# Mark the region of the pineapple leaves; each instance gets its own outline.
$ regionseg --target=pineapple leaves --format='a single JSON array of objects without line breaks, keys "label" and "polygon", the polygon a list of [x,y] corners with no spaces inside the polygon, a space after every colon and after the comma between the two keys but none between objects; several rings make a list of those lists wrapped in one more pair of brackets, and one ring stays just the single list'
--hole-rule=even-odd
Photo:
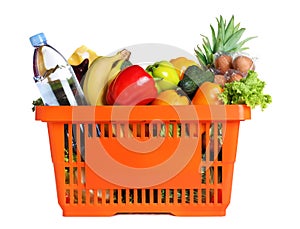
[{"label": "pineapple leaves", "polygon": [[230,35],[228,39],[224,44],[224,49],[228,52],[236,51],[236,45],[240,39],[243,34],[245,30],[244,28],[241,29],[237,31],[237,32]]},{"label": "pineapple leaves", "polygon": [[232,16],[230,20],[228,25],[225,30],[225,42],[227,42],[231,34],[233,34],[235,29],[234,24],[234,16]]},{"label": "pineapple leaves", "polygon": [[198,60],[202,67],[207,66],[208,64],[205,54],[204,54],[199,46],[198,44],[197,49],[195,48],[194,50],[196,54],[196,56]]},{"label": "pineapple leaves", "polygon": [[234,28],[234,29],[233,33],[237,32],[239,30],[240,24],[239,22]]},{"label": "pineapple leaves", "polygon": [[203,48],[205,52],[207,61],[209,63],[213,62],[213,51],[210,44],[208,37],[207,37],[203,35],[201,35],[203,38]]},{"label": "pineapple leaves", "polygon": [[244,44],[248,41],[252,39],[257,38],[257,36],[251,36],[253,37],[249,37],[240,42],[236,45],[236,49],[240,51],[246,50],[250,48],[247,47],[243,47]]},{"label": "pineapple leaves", "polygon": [[212,47],[213,53],[217,52],[215,50],[217,49],[216,44],[217,44],[217,40],[216,36],[215,31],[212,25],[210,25],[212,36]]},{"label": "pineapple leaves", "polygon": [[201,65],[212,66],[214,62],[214,55],[217,53],[226,53],[237,52],[242,51],[248,49],[247,47],[243,47],[245,43],[256,37],[249,37],[241,41],[240,40],[245,31],[245,28],[240,28],[240,23],[235,25],[234,16],[232,16],[227,25],[226,20],[225,21],[221,15],[219,18],[216,18],[217,24],[217,30],[210,24],[211,36],[211,42],[207,36],[202,35],[202,48],[198,45],[195,51],[197,57]]},{"label": "pineapple leaves", "polygon": [[225,28],[224,21],[222,16],[220,16],[220,20],[218,19],[217,18],[218,25],[217,40],[217,44],[218,50],[223,50],[223,43],[225,35]]}]

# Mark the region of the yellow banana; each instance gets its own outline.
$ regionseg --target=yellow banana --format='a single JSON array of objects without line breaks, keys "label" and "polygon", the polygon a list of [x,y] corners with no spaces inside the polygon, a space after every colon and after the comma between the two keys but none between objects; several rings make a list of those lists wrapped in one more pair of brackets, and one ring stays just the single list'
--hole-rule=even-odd
[{"label": "yellow banana", "polygon": [[132,65],[132,64],[129,60],[125,59],[120,59],[122,60],[118,60],[114,63],[112,68],[109,74],[108,79],[108,86],[110,83],[116,76],[119,72],[128,66]]},{"label": "yellow banana", "polygon": [[87,100],[90,105],[103,105],[103,98],[104,92],[108,82],[108,78],[114,64],[116,60],[128,59],[131,53],[125,49],[112,56],[108,56],[98,57],[94,60],[86,73],[83,85],[83,91]]},{"label": "yellow banana", "polygon": [[121,60],[123,59],[115,61],[115,63],[114,63],[112,68],[108,76],[108,84],[110,83],[121,70],[121,67],[125,60]]},{"label": "yellow banana", "polygon": [[106,97],[102,95],[106,95],[107,91],[108,88],[110,84],[120,71],[129,66],[133,64],[127,59],[120,59],[116,61],[113,64],[111,71],[109,72],[108,79],[103,92],[103,93],[104,94],[99,96],[96,105],[106,104],[105,98]]}]

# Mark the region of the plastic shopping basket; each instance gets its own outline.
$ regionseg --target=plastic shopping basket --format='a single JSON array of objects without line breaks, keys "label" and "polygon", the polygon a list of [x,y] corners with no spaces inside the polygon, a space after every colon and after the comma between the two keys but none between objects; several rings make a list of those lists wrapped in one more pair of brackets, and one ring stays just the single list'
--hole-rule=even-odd
[{"label": "plastic shopping basket", "polygon": [[251,118],[251,109],[246,105],[207,106],[203,105],[175,106],[80,106],[76,107],[68,106],[42,106],[36,107],[36,120],[47,122],[52,159],[55,173],[58,201],[63,211],[63,216],[110,216],[121,213],[165,213],[180,216],[223,216],[230,201],[234,165],[236,154],[240,121]]}]

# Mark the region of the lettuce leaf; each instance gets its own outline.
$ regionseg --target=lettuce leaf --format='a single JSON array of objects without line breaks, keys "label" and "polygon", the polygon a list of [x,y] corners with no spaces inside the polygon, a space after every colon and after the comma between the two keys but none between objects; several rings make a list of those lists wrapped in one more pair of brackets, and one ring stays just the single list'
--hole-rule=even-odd
[{"label": "lettuce leaf", "polygon": [[257,73],[254,71],[249,71],[247,76],[239,81],[235,81],[225,84],[223,89],[224,89],[222,93],[220,93],[219,97],[226,105],[233,104],[245,104],[251,107],[251,108],[255,108],[256,106],[260,106],[263,111],[272,101],[272,97],[270,95],[262,93],[265,86],[265,82],[260,80]]}]

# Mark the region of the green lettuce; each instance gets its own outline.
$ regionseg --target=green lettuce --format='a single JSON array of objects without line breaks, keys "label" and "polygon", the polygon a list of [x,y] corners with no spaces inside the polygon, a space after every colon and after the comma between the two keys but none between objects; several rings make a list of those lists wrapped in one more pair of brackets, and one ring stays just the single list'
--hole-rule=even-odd
[{"label": "green lettuce", "polygon": [[235,81],[228,83],[224,84],[224,89],[222,93],[220,93],[219,97],[226,105],[233,104],[245,104],[253,108],[259,105],[263,111],[272,101],[272,97],[270,95],[262,93],[266,83],[258,78],[258,74],[254,71],[249,71],[247,76],[239,81]]}]

